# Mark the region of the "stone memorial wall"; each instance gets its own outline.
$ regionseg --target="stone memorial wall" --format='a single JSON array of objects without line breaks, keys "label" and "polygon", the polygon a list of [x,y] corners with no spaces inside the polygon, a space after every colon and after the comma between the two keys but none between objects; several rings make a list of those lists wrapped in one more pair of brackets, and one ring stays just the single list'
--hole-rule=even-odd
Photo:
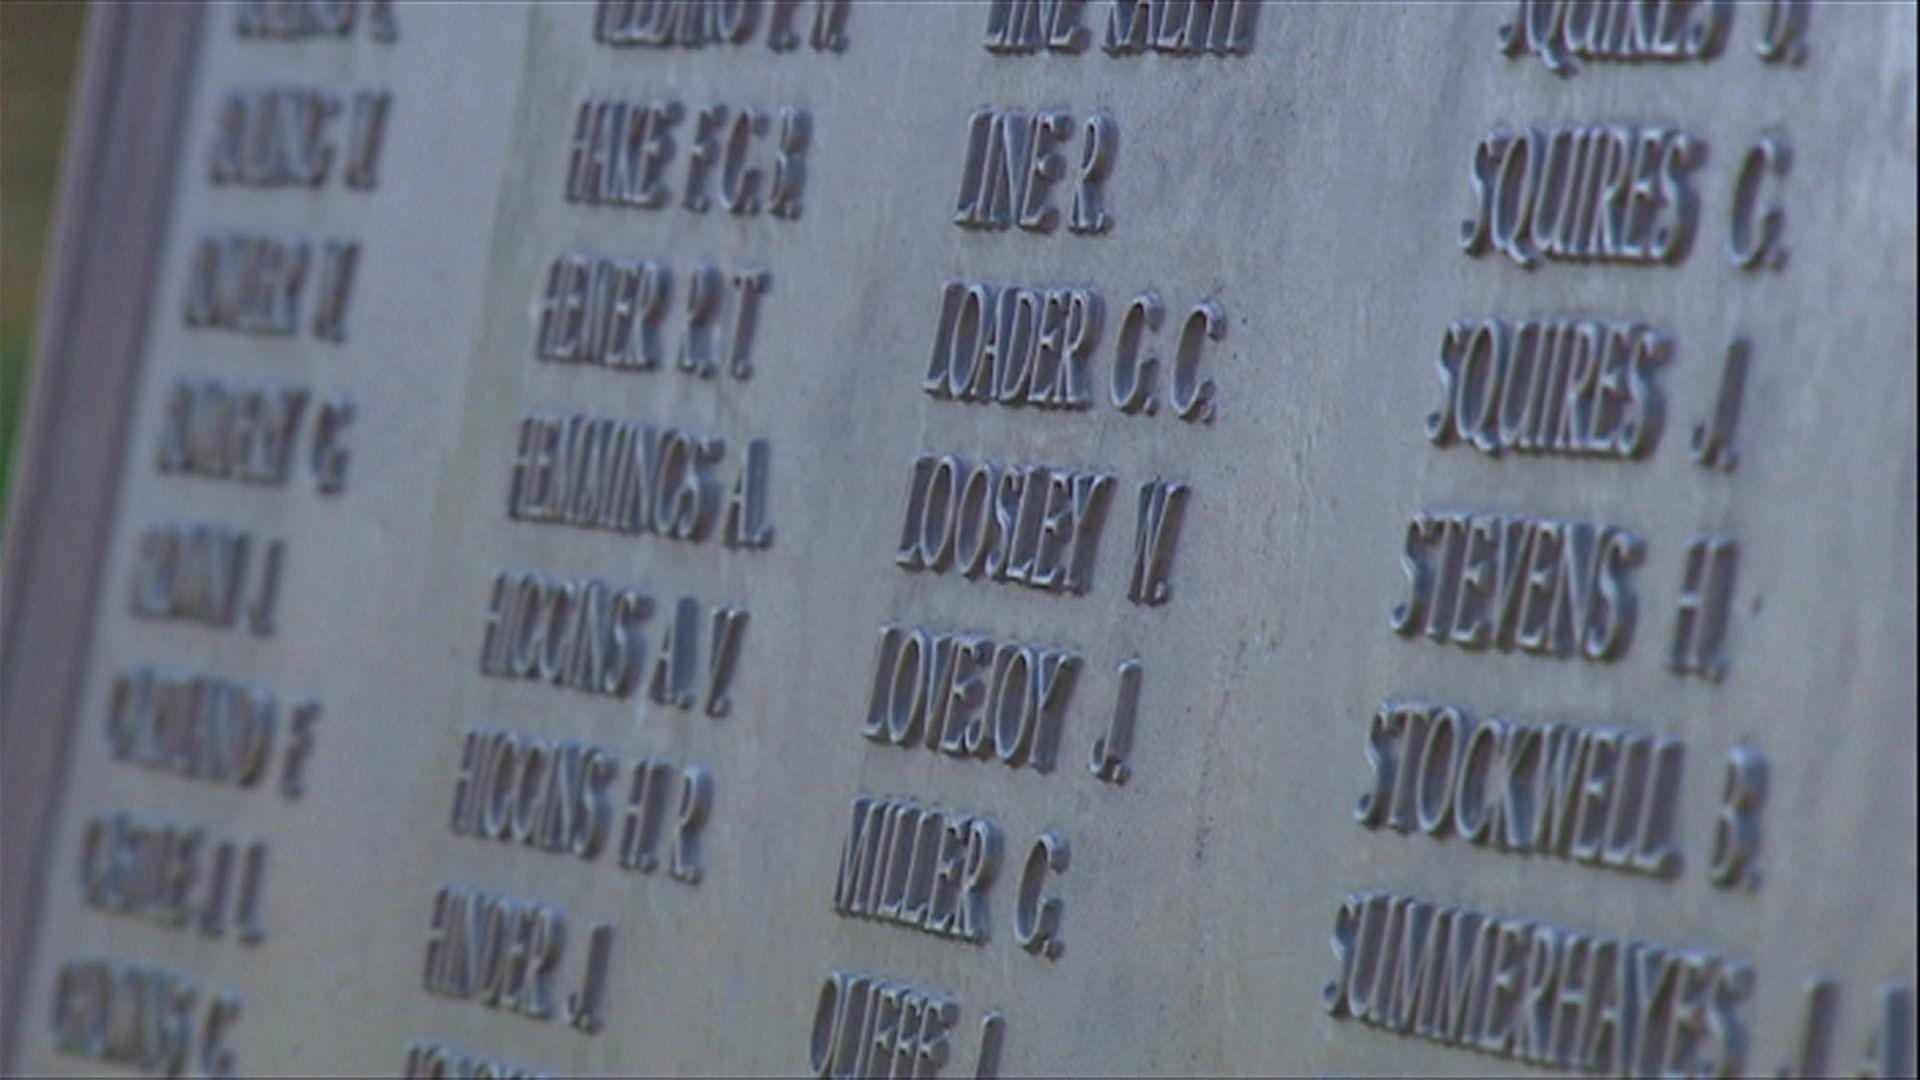
[{"label": "stone memorial wall", "polygon": [[1231,0],[994,0],[978,3],[615,0],[522,6],[255,2],[96,10],[18,506],[6,550],[6,1068],[39,1075],[758,1073],[891,1076],[1158,1073],[1913,1074],[1916,907],[1915,7],[1703,0],[1297,5]]}]

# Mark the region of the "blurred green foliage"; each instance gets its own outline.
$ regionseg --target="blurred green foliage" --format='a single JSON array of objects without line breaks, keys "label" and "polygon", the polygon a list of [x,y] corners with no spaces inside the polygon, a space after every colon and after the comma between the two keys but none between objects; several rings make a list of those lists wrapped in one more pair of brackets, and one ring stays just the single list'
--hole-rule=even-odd
[{"label": "blurred green foliage", "polygon": [[0,0],[0,520],[4,520],[7,487],[26,386],[43,253],[48,232],[84,10],[81,3]]}]

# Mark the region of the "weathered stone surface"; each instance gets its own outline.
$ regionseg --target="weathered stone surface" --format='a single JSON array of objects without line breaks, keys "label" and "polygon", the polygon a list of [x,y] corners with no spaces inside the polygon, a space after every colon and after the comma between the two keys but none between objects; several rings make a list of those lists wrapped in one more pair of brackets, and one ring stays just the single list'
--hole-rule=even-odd
[{"label": "weathered stone surface", "polygon": [[[128,112],[81,112],[98,133],[149,130],[152,208],[116,211],[114,133],[73,180],[57,310],[46,367],[84,363],[81,327],[124,326],[96,390],[42,389],[8,576],[95,557],[94,587],[29,590],[7,612],[8,710],[8,1069],[22,1071],[454,1072],[486,1059],[541,1073],[943,1072],[1342,1074],[1912,1068],[1915,893],[1915,8],[1716,5],[803,4],[247,5],[170,16],[103,13],[88,77]],[[125,386],[120,455],[73,501],[63,441],[113,402]],[[1457,1000],[1421,948],[1442,925],[1459,938]],[[163,220],[146,264],[113,236]]]}]

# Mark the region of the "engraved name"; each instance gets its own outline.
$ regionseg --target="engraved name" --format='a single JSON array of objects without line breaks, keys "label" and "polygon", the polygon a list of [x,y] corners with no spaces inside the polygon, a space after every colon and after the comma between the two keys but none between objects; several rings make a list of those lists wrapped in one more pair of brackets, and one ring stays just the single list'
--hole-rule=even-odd
[{"label": "engraved name", "polygon": [[321,709],[318,701],[302,700],[289,709],[284,741],[279,738],[279,699],[265,684],[182,670],[135,664],[116,673],[105,731],[108,748],[114,759],[187,778],[251,789],[269,774],[276,741],[283,742],[279,784],[282,794],[292,799],[304,791],[304,771],[313,750]]},{"label": "engraved name", "polygon": [[[376,186],[379,160],[392,96],[385,91],[355,91],[344,100],[340,94],[326,87],[276,86],[230,90],[223,94],[216,111],[215,134],[209,156],[209,180],[214,184],[269,188],[292,187],[320,188],[327,183],[337,159],[341,182],[349,189],[365,191]],[[335,119],[344,113],[347,120],[345,134],[338,133]]]},{"label": "engraved name", "polygon": [[554,1014],[553,978],[565,944],[565,915],[558,907],[543,902],[518,899],[476,888],[442,885],[434,895],[423,982],[427,992],[449,998],[474,1001],[536,1019],[547,1020]]},{"label": "engraved name", "polygon": [[360,248],[356,241],[329,240],[320,244],[317,274],[309,275],[313,245],[301,237],[233,232],[207,234],[196,243],[192,253],[184,315],[185,326],[275,337],[287,337],[299,332],[303,299],[308,283],[313,280],[314,299],[311,332],[314,337],[331,342],[344,341],[346,319]]},{"label": "engraved name", "polygon": [[1010,582],[1046,592],[1084,594],[1091,588],[1094,559],[1115,480],[1111,474],[1039,465],[1002,467],[987,460],[971,465],[952,455],[924,454],[915,459],[910,477],[907,506],[894,562],[906,570],[959,574],[969,579]]},{"label": "engraved name", "polygon": [[166,968],[102,957],[88,957],[65,961],[59,968],[52,1012],[53,1045],[62,1054],[160,1076],[180,1076],[191,1064],[202,1076],[236,1076],[236,1056],[228,1041],[241,1013],[241,998],[233,989],[209,994],[203,1014],[196,1009],[197,990],[190,975]]},{"label": "engraved name", "polygon": [[610,750],[572,740],[554,740],[493,729],[473,729],[464,738],[449,824],[453,833],[510,842],[592,861],[602,850],[611,827],[613,803],[611,789],[618,772],[618,757]]},{"label": "engraved name", "polygon": [[1356,803],[1355,818],[1362,826],[1442,839],[1455,835],[1475,846],[1510,853],[1548,857],[1658,877],[1676,875],[1682,859],[1672,833],[1684,758],[1681,741],[1618,728],[1475,718],[1461,706],[1392,701],[1376,708],[1366,732],[1365,755],[1373,782]]},{"label": "engraved name", "polygon": [[1331,1015],[1395,1033],[1544,1067],[1619,1075],[1741,1075],[1747,1034],[1738,1011],[1755,987],[1751,966],[1702,950],[1684,949],[1561,927],[1545,920],[1494,915],[1396,893],[1359,891],[1346,895],[1337,910],[1331,942],[1337,963],[1337,979],[1325,987],[1322,1004]]},{"label": "engraved name", "polygon": [[[564,253],[553,260],[538,305],[539,319],[534,356],[542,361],[585,364],[628,370],[654,371],[671,358],[676,369],[706,379],[724,370],[735,379],[748,379],[753,371],[752,350],[760,299],[770,289],[771,277],[764,269],[747,269],[725,272],[710,264],[699,264],[685,274],[685,298],[670,319],[674,272],[660,261],[615,258],[579,253]],[[670,322],[679,335],[671,350],[662,337],[662,325]]]},{"label": "engraved name", "polygon": [[880,633],[872,691],[862,734],[873,742],[905,748],[922,747],[958,758],[997,759],[1012,768],[1026,766],[1044,774],[1054,768],[1064,718],[1083,660],[1073,651],[1013,642],[997,642],[982,635],[888,625]]},{"label": "engraved name", "polygon": [[495,1057],[469,1052],[443,1042],[416,1039],[408,1044],[401,1076],[406,1080],[537,1080],[551,1080],[552,1074],[532,1069]]},{"label": "engraved name", "polygon": [[180,473],[266,485],[285,484],[308,398],[306,389],[296,386],[217,377],[180,377],[168,389],[155,463],[161,473]]},{"label": "engraved name", "polygon": [[[1254,28],[1261,0],[1107,0],[1102,49],[1112,56],[1132,56],[1150,52],[1173,57],[1246,54],[1252,50]],[[1083,52],[1092,41],[1093,29],[1087,23],[1087,0],[993,0],[988,7],[984,46],[993,53],[1018,55],[1042,52],[1072,54]]]},{"label": "engraved name", "polygon": [[[850,1076],[934,1077],[951,1057],[950,1033],[959,1019],[959,1004],[943,994],[864,974],[833,970],[826,976],[817,995],[809,1042],[808,1073],[819,1078]],[[979,1075],[993,1075],[984,1068]]]},{"label": "engraved name", "polygon": [[[564,190],[567,203],[659,210],[677,201],[686,210],[705,214],[715,203],[737,217],[765,213],[788,220],[801,213],[811,121],[806,109],[787,105],[771,111],[755,106],[736,108],[717,103],[691,110],[675,100],[635,101],[589,98],[577,107]],[[684,161],[676,166],[680,138],[687,140]],[[677,186],[669,172],[679,167]],[[691,123],[683,130],[680,122],[691,115]]]},{"label": "engraved name", "polygon": [[998,871],[1002,855],[1002,831],[990,818],[924,807],[907,800],[860,796],[853,800],[850,825],[841,849],[832,907],[841,916],[901,926],[939,937],[984,945],[988,937],[988,891]]},{"label": "engraved name", "polygon": [[643,634],[656,606],[651,596],[636,588],[610,586],[596,579],[557,579],[535,572],[507,568],[496,575],[484,633],[480,671],[492,677],[532,680],[599,695],[627,698],[645,683],[648,700],[689,711],[703,702],[707,716],[723,717],[731,707],[729,693],[745,635],[748,611],[724,605],[706,609],[693,597],[681,597],[667,613],[650,670]]},{"label": "engraved name", "polygon": [[256,945],[264,938],[260,909],[267,850],[265,842],[210,841],[204,829],[122,812],[106,812],[89,817],[85,827],[79,878],[85,903],[96,909],[178,929],[195,928],[206,937],[223,937],[231,925],[239,942]]},{"label": "engraved name", "polygon": [[789,52],[805,44],[814,51],[841,52],[848,46],[847,24],[853,0],[809,0],[811,15],[801,15],[801,0],[597,0],[593,30],[594,41],[613,46],[698,49],[709,46],[744,45],[760,38],[771,52]]},{"label": "engraved name", "polygon": [[1088,367],[1098,339],[1102,310],[1099,293],[1083,288],[1029,288],[950,281],[943,286],[940,311],[930,361],[922,382],[923,391],[938,399],[1055,409],[1086,409],[1093,403]]},{"label": "engraved name", "polygon": [[1568,77],[1579,69],[1579,61],[1626,63],[1664,61],[1709,60],[1719,55],[1725,44],[1735,5],[1727,0],[1576,0],[1518,0],[1511,20],[1498,26],[1497,39],[1500,50],[1509,57],[1535,56],[1553,73]]},{"label": "engraved name", "polygon": [[[1256,18],[1263,0],[1110,0],[1102,48],[1111,56],[1131,56],[1149,52],[1170,56],[1184,56],[1244,54],[1251,51]],[[1027,0],[1031,6],[1042,6],[1038,0]]]},{"label": "engraved name", "polygon": [[[1089,370],[1102,333],[1104,306],[1098,291],[1079,287],[1037,287],[948,280],[942,287],[933,343],[921,388],[936,399],[1048,410],[1078,410],[1091,407],[1095,399]],[[1175,417],[1188,422],[1212,423],[1216,414],[1216,383],[1205,374],[1213,345],[1226,337],[1227,316],[1220,304],[1206,300],[1192,306],[1176,326],[1171,357],[1162,359],[1155,345],[1166,318],[1165,306],[1156,292],[1137,294],[1124,310],[1114,337],[1106,397],[1113,408],[1128,416],[1155,413],[1163,398]],[[1163,367],[1170,378],[1164,390],[1158,385]]]},{"label": "engraved name", "polygon": [[1672,355],[1671,337],[1641,323],[1587,318],[1510,320],[1489,318],[1457,320],[1446,330],[1435,366],[1441,392],[1440,404],[1426,419],[1425,434],[1435,446],[1467,445],[1493,456],[1510,453],[1629,460],[1650,454],[1659,436],[1663,404],[1653,372]]},{"label": "engraved name", "polygon": [[596,579],[554,579],[534,572],[506,569],[496,575],[486,623],[480,668],[483,675],[535,680],[596,694],[624,697],[630,695],[640,680],[644,657],[643,624],[652,610],[652,599],[637,589],[610,586]]},{"label": "engraved name", "polygon": [[650,875],[664,863],[670,879],[696,885],[701,877],[700,841],[715,799],[711,772],[701,765],[679,766],[659,758],[641,757],[632,763],[627,799],[616,823],[615,784],[624,766],[612,750],[578,741],[530,736],[492,728],[475,728],[464,737],[449,824],[454,834],[522,845],[587,861],[597,860],[619,827],[616,855],[621,869]]},{"label": "engraved name", "polygon": [[1532,269],[1543,259],[1573,263],[1676,264],[1686,256],[1696,227],[1697,205],[1689,183],[1690,172],[1704,159],[1704,144],[1694,135],[1666,126],[1598,123],[1551,127],[1495,128],[1476,141],[1468,174],[1475,210],[1460,228],[1460,246],[1471,257],[1497,251],[1524,268]]},{"label": "engraved name", "polygon": [[1614,525],[1530,516],[1423,511],[1408,522],[1401,561],[1408,585],[1407,598],[1392,609],[1389,625],[1404,637],[1419,635],[1470,650],[1493,649],[1539,656],[1607,661],[1624,654],[1631,637],[1636,612],[1629,574],[1644,557],[1644,544],[1632,532]]},{"label": "engraved name", "polygon": [[263,557],[255,563],[251,556],[261,547],[248,532],[213,521],[160,521],[145,526],[140,534],[131,584],[131,612],[146,619],[188,621],[219,629],[234,629],[244,613],[247,630],[255,636],[269,636],[273,631],[280,577],[285,559],[285,541],[273,540],[265,544]]},{"label": "engraved name", "polygon": [[774,532],[767,504],[771,454],[766,439],[751,439],[722,500],[725,439],[631,420],[593,417],[580,414],[532,413],[522,420],[506,503],[510,520],[564,524],[631,535],[649,535],[697,543],[714,537],[727,548],[757,550],[770,546]]},{"label": "engraved name", "polygon": [[[1013,226],[1029,232],[1052,233],[1063,220],[1059,203],[1066,200],[1065,222],[1070,233],[1099,236],[1111,230],[1114,219],[1107,209],[1105,185],[1112,170],[1119,139],[1118,124],[1105,112],[1086,117],[1077,127],[1070,113],[1054,111],[1023,112],[989,109],[977,110],[969,119],[966,151],[953,221],[962,228],[1000,230]],[[1071,191],[1056,193],[1056,183],[1071,179]],[[1071,154],[1076,134],[1079,142],[1078,156]]]},{"label": "engraved name", "polygon": [[237,36],[292,40],[320,37],[344,38],[352,34],[356,24],[364,26],[369,40],[392,43],[397,37],[394,0],[241,0],[235,4],[235,31]]}]

